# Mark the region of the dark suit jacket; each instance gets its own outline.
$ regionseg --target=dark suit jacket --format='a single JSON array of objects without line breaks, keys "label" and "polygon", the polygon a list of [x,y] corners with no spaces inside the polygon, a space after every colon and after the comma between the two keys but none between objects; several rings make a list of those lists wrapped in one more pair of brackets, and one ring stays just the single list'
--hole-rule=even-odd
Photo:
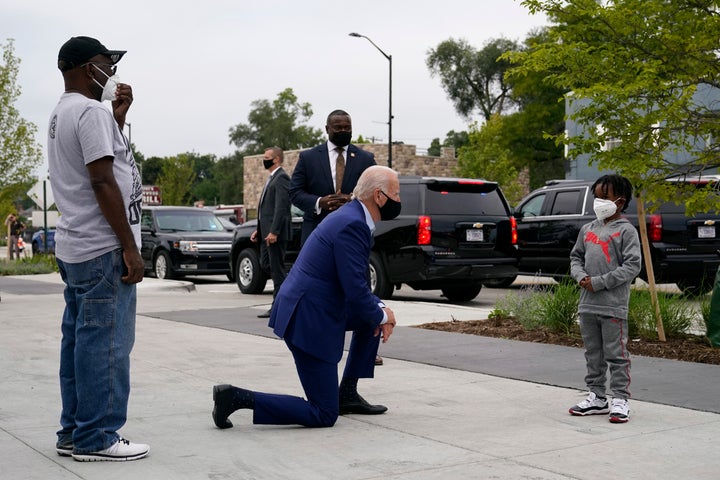
[{"label": "dark suit jacket", "polygon": [[365,220],[364,211],[358,200],[353,200],[328,216],[318,227],[302,249],[288,276],[281,287],[274,304],[269,324],[277,335],[309,354],[327,362],[338,363],[342,356],[347,324],[362,322],[372,328],[378,326],[383,318],[383,310],[379,307],[380,299],[372,294],[367,281],[367,273],[372,234]]},{"label": "dark suit jacket", "polygon": [[[307,239],[316,226],[327,216],[328,211],[322,211],[319,215],[315,215],[315,206],[318,198],[331,194],[336,193],[330,167],[327,142],[313,148],[301,152],[296,166],[292,175],[290,187],[290,196],[292,203],[304,212],[303,231],[303,240]],[[349,194],[353,191],[362,172],[368,167],[376,164],[373,154],[365,151],[352,144],[348,146],[345,171],[341,188],[342,193]]]},{"label": "dark suit jacket", "polygon": [[262,237],[258,240],[260,241],[269,233],[275,233],[279,238],[279,240],[288,240],[290,236],[291,215],[289,193],[290,176],[280,167],[273,174],[260,200],[258,229]]}]

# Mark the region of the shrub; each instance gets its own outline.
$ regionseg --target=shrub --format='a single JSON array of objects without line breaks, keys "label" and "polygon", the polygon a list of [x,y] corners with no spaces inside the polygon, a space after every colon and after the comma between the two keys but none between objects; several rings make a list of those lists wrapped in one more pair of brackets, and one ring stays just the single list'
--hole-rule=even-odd
[{"label": "shrub", "polygon": [[0,276],[7,275],[26,275],[52,273],[59,271],[55,259],[54,255],[44,255],[38,254],[31,257],[22,257],[18,260],[8,261],[4,259],[0,261]]},{"label": "shrub", "polygon": [[541,317],[540,322],[552,332],[568,335],[579,332],[579,328],[577,318],[577,313],[579,301],[579,287],[575,282],[568,280],[564,280],[550,290],[546,290],[539,298]]},{"label": "shrub", "polygon": [[[663,326],[666,337],[682,337],[693,326],[696,312],[692,305],[685,297],[667,293],[658,292],[658,302],[663,322]],[[649,292],[645,290],[631,290],[628,318],[629,336],[653,340],[658,339],[655,315]]]},{"label": "shrub", "polygon": [[510,293],[504,298],[499,300],[496,305],[496,310],[500,310],[506,312],[511,312],[512,314],[525,329],[532,330],[540,326],[538,319],[541,318],[540,307],[537,294],[539,290],[537,287],[523,287],[516,293]]},{"label": "shrub", "polygon": [[496,308],[502,311],[511,311],[524,328],[531,330],[543,327],[555,333],[570,334],[578,331],[577,322],[577,311],[579,296],[579,287],[571,281],[563,281],[558,286],[535,286],[521,289],[518,294],[509,294],[506,298],[499,301]]}]

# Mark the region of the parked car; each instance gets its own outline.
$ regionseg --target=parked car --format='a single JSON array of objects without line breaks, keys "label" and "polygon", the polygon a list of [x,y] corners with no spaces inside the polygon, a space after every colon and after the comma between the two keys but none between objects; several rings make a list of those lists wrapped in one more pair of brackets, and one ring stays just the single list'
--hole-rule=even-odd
[{"label": "parked car", "polygon": [[142,244],[141,253],[146,269],[162,280],[180,277],[184,275],[207,275],[226,274],[231,281],[228,262],[232,241],[233,233],[227,231],[215,215],[209,210],[190,207],[166,206],[147,206],[142,209],[141,230]]},{"label": "parked car", "polygon": [[[384,299],[391,298],[394,290],[405,284],[416,290],[440,289],[450,301],[469,301],[478,295],[485,280],[515,278],[517,271],[515,220],[497,183],[482,180],[436,177],[400,176],[402,212],[396,219],[376,222],[375,241],[369,259],[370,283],[374,293]],[[268,278],[259,263],[259,245],[248,240],[256,227],[256,221],[249,221],[235,229],[230,264],[239,288],[244,293],[262,293]],[[286,263],[289,268],[297,257],[302,221],[301,215],[293,217],[291,238],[287,249]]]},{"label": "parked car", "polygon": [[55,229],[47,229],[47,244],[45,241],[45,231],[41,229],[32,234],[31,241],[31,248],[33,255],[40,253],[55,253]]},{"label": "parked car", "polygon": [[[594,181],[551,181],[545,186],[535,190],[521,200],[515,211],[518,235],[519,270],[520,274],[550,276],[560,279],[569,274],[569,254],[583,225],[595,219],[593,208],[594,195],[590,188]],[[659,283],[676,283],[680,289],[690,294],[705,293],[712,289],[715,274],[720,264],[720,236],[716,226],[720,224],[720,214],[715,212],[687,217],[684,206],[670,202],[661,204],[655,212],[647,217],[647,226],[655,280]],[[638,224],[636,203],[632,199],[624,215],[637,228]],[[503,287],[509,285],[509,279],[487,282],[487,286]],[[692,182],[702,186],[714,178]],[[644,262],[640,277],[647,280]]]}]

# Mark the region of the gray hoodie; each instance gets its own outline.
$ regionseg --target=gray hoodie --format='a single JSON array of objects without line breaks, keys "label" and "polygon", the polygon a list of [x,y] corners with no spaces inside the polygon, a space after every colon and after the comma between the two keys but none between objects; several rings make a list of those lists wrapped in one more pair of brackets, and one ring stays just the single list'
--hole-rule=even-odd
[{"label": "gray hoodie", "polygon": [[641,249],[637,232],[627,219],[620,218],[605,224],[599,220],[595,220],[583,226],[580,231],[575,245],[570,253],[571,276],[578,282],[586,276],[590,276],[594,292],[581,289],[578,313],[600,314],[626,320],[630,293],[630,285],[641,269]]}]

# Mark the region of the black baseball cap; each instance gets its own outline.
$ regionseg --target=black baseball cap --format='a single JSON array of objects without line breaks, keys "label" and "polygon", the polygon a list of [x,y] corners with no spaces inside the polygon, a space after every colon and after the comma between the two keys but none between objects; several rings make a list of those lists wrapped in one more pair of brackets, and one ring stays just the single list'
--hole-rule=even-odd
[{"label": "black baseball cap", "polygon": [[83,64],[98,54],[106,55],[110,58],[113,64],[118,63],[126,51],[108,49],[96,39],[85,36],[72,37],[61,46],[58,56],[58,67],[61,71],[65,71]]}]

